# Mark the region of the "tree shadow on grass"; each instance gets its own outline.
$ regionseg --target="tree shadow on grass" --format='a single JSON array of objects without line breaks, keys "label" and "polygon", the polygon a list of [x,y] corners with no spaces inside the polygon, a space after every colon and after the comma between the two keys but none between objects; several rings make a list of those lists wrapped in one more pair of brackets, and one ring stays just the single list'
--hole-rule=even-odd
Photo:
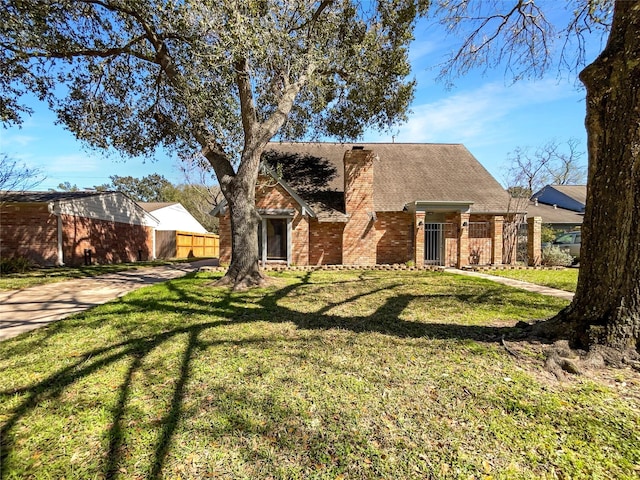
[{"label": "tree shadow on grass", "polygon": [[[152,479],[161,478],[174,436],[182,418],[185,389],[189,382],[193,359],[197,351],[216,345],[245,345],[255,342],[265,342],[262,338],[237,340],[223,339],[213,341],[201,338],[203,333],[224,325],[258,322],[291,323],[299,329],[316,330],[340,329],[357,333],[374,332],[399,338],[455,339],[494,342],[515,332],[515,328],[498,326],[473,326],[442,323],[426,323],[404,320],[400,317],[411,303],[418,299],[429,302],[451,297],[460,302],[492,303],[505,290],[501,287],[484,287],[480,294],[442,293],[427,295],[401,294],[390,295],[372,314],[346,316],[329,313],[334,309],[359,300],[366,302],[368,296],[399,287],[400,283],[365,290],[341,301],[334,301],[312,313],[297,311],[282,305],[280,301],[311,285],[312,271],[298,281],[280,288],[248,292],[254,299],[253,308],[245,308],[241,305],[242,295],[224,289],[216,289],[216,297],[206,298],[192,288],[192,280],[175,280],[166,284],[170,299],[152,301],[134,296],[127,297],[111,307],[123,313],[127,310],[154,312],[160,316],[172,314],[179,310],[183,318],[216,318],[216,321],[201,321],[182,325],[168,324],[165,330],[143,334],[143,325],[129,326],[121,332],[125,339],[111,345],[87,351],[75,362],[32,385],[0,392],[0,399],[20,395],[26,396],[8,415],[0,431],[2,452],[0,468],[0,476],[4,478],[10,471],[10,453],[15,446],[16,425],[43,401],[59,399],[66,388],[103,369],[109,368],[123,360],[129,359],[128,367],[120,385],[109,429],[103,473],[106,478],[113,479],[119,476],[125,429],[124,420],[130,400],[134,376],[142,369],[144,359],[179,336],[185,335],[187,339],[182,354],[166,412],[159,421],[155,445],[148,448],[153,451],[151,465],[145,477]],[[54,324],[53,332],[62,331],[62,326]],[[100,318],[100,322],[107,321],[112,312]],[[45,332],[47,340],[51,341],[53,337]]]}]

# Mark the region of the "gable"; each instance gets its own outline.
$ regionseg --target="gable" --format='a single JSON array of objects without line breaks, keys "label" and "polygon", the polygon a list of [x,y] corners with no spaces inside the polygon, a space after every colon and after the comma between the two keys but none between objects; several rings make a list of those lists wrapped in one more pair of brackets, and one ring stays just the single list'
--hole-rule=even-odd
[{"label": "gable", "polygon": [[193,215],[179,202],[149,203],[138,202],[140,206],[148,212],[153,212],[153,216],[159,220],[159,224],[155,227],[159,230],[168,231],[176,230],[197,233],[207,233],[207,231]]}]

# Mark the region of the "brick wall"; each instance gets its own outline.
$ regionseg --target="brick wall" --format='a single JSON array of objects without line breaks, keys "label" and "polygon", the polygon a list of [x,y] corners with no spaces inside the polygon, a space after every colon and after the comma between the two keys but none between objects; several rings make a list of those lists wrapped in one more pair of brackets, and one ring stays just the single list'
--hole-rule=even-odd
[{"label": "brick wall", "polygon": [[[113,263],[138,260],[140,250],[144,261],[151,259],[153,245],[152,228],[148,227],[61,214],[63,241],[63,259],[65,264],[71,266],[84,264],[84,249],[90,249],[92,253],[92,261],[99,263]],[[49,212],[46,204],[32,204],[23,203],[4,205],[0,212],[0,253],[1,257],[23,256],[31,259],[39,265],[48,266],[55,265],[58,259],[57,217]]]},{"label": "brick wall", "polygon": [[[283,187],[270,177],[260,175],[256,185],[256,208],[266,210],[270,209],[277,210],[284,209],[296,211],[291,223],[291,262],[296,265],[309,265],[309,218],[300,214],[300,207],[296,200],[291,197]],[[232,246],[230,217],[228,213],[220,217],[219,223],[220,249],[219,262],[228,264],[231,260]]]},{"label": "brick wall", "polygon": [[333,265],[342,264],[342,240],[345,223],[333,223],[319,222],[313,219],[310,223],[309,248],[309,265]]},{"label": "brick wall", "polygon": [[414,227],[412,215],[405,212],[381,212],[377,214],[377,220],[375,224],[375,229],[377,234],[376,259],[376,263],[381,264],[401,264],[413,259]]},{"label": "brick wall", "polygon": [[33,204],[21,203],[19,204],[7,204],[0,207],[0,258],[7,258],[19,256],[29,258],[37,264],[45,266],[55,265],[57,260],[57,217],[49,212],[46,204]]},{"label": "brick wall", "polygon": [[130,262],[140,260],[150,260],[152,256],[152,239],[153,231],[151,227],[99,220],[67,215],[61,215],[63,230],[63,257],[66,265],[84,265],[84,249],[90,249],[93,263],[111,263]]},{"label": "brick wall", "polygon": [[541,263],[541,241],[542,221],[542,217],[528,217],[527,220],[528,233],[527,242],[527,250],[529,266],[539,266]]},{"label": "brick wall", "polygon": [[416,212],[414,220],[416,227],[414,233],[414,258],[416,266],[420,266],[424,265],[425,261],[425,212]]},{"label": "brick wall", "polygon": [[369,150],[349,150],[344,154],[345,202],[345,210],[349,218],[344,229],[342,245],[342,251],[343,263],[347,265],[374,265],[376,261],[376,234],[372,215],[374,211],[373,195],[374,162],[375,154]]},{"label": "brick wall", "polygon": [[299,205],[286,191],[283,187],[270,177],[260,175],[256,185],[256,207],[260,209],[299,209]]},{"label": "brick wall", "polygon": [[219,261],[222,264],[229,264],[231,261],[232,244],[231,239],[231,226],[230,217],[228,213],[227,213],[219,218],[219,236],[220,240]]},{"label": "brick wall", "polygon": [[492,256],[492,264],[502,264],[503,250],[503,234],[504,216],[493,216],[491,220],[491,232],[493,245]]},{"label": "brick wall", "polygon": [[301,216],[298,212],[292,221],[291,230],[291,257],[292,255],[291,262],[295,265],[304,266],[309,265],[309,217]]},{"label": "brick wall", "polygon": [[470,214],[466,213],[460,213],[457,216],[456,226],[457,225],[459,234],[458,247],[458,253],[457,268],[461,268],[468,265],[470,257],[469,230],[468,224],[470,220]]}]

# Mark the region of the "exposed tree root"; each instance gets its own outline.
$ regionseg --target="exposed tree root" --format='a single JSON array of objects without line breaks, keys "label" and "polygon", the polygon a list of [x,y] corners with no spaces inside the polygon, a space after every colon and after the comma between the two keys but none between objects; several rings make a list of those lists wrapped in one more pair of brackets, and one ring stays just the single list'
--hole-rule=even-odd
[{"label": "exposed tree root", "polygon": [[233,291],[245,291],[251,288],[264,286],[268,284],[268,278],[263,275],[260,271],[253,271],[246,273],[232,273],[230,269],[223,277],[214,284],[216,286],[231,286]]},{"label": "exposed tree root", "polygon": [[[532,341],[541,341],[549,345],[544,349],[545,359],[545,368],[561,381],[567,380],[570,375],[585,375],[586,372],[603,369],[607,367],[618,368],[630,367],[636,371],[640,371],[640,354],[634,350],[620,350],[600,344],[603,336],[598,334],[598,326],[587,331],[584,337],[588,338],[587,349],[575,348],[576,340],[567,333],[572,332],[572,326],[557,317],[550,320],[529,324],[520,321],[516,326],[521,329],[525,336],[518,339],[528,339]],[[506,343],[503,338],[502,344],[511,355],[520,356]]]},{"label": "exposed tree root", "polygon": [[501,341],[502,344],[506,351],[511,355],[519,359],[520,355],[508,346],[505,340],[505,338],[503,334]]}]

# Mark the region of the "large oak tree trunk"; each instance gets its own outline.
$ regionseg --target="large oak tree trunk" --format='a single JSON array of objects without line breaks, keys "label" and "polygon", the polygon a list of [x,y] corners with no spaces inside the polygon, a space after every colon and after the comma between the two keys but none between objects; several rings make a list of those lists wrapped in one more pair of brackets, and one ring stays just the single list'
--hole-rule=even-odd
[{"label": "large oak tree trunk", "polygon": [[613,23],[607,46],[599,57],[581,73],[580,77],[587,90],[587,104],[586,125],[588,136],[589,169],[586,208],[582,232],[581,265],[576,293],[572,303],[548,323],[549,328],[567,334],[575,347],[587,348],[600,344],[621,351],[638,351],[640,347],[640,0],[615,2]]},{"label": "large oak tree trunk", "polygon": [[258,228],[260,217],[255,207],[255,188],[262,149],[246,149],[237,174],[227,182],[221,182],[221,188],[226,198],[230,216],[231,227],[232,251],[231,263],[226,274],[217,284],[221,285],[232,285],[234,289],[242,289],[263,284],[265,279],[259,268],[258,236]]}]

